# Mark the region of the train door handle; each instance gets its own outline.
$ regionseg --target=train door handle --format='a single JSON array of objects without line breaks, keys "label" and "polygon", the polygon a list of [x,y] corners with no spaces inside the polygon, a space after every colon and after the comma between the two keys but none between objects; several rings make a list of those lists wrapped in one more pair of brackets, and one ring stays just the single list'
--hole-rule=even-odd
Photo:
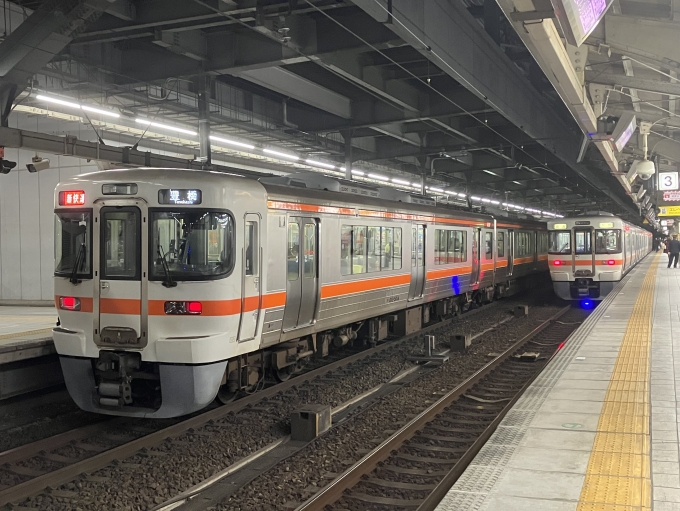
[{"label": "train door handle", "polygon": [[102,281],[101,283],[100,281],[100,288],[103,290],[108,290],[110,286],[108,282],[106,282]]}]

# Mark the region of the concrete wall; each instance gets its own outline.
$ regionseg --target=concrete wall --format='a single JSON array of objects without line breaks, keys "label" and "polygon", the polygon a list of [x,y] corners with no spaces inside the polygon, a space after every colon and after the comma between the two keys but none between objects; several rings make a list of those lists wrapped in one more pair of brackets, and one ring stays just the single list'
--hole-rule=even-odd
[{"label": "concrete wall", "polygon": [[18,162],[17,167],[7,175],[0,175],[0,300],[53,300],[54,249],[53,245],[54,213],[53,198],[54,190],[58,182],[80,173],[96,171],[97,167],[82,160],[63,156],[43,155],[50,158],[51,168],[38,173],[29,173],[24,166],[35,153],[14,149],[5,149],[5,159]]}]

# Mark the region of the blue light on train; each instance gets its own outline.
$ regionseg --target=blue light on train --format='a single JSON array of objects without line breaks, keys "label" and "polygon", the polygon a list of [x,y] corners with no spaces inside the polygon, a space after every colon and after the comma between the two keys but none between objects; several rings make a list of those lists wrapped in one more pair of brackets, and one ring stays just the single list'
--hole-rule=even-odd
[{"label": "blue light on train", "polygon": [[460,294],[460,288],[459,277],[457,276],[453,276],[452,279],[452,288],[455,294]]},{"label": "blue light on train", "polygon": [[581,308],[586,309],[592,309],[594,308],[596,304],[594,301],[590,300],[584,300],[582,301],[581,302]]}]

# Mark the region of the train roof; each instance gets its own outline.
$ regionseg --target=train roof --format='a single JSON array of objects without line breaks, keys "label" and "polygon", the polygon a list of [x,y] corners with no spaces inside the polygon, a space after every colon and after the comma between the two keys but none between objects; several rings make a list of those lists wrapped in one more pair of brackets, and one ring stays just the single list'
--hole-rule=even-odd
[{"label": "train roof", "polygon": [[[518,228],[522,227],[546,229],[546,222],[527,219],[512,219],[494,215],[470,212],[441,204],[433,205],[434,201],[405,202],[401,199],[410,194],[396,190],[385,197],[368,196],[316,188],[303,187],[296,183],[284,184],[269,181],[276,181],[268,179],[260,181],[234,173],[219,172],[209,170],[166,168],[152,168],[138,167],[100,171],[77,175],[63,182],[63,184],[80,182],[97,183],[109,183],[113,181],[145,182],[161,186],[167,185],[167,179],[178,180],[177,186],[183,185],[197,187],[197,178],[204,184],[224,185],[225,180],[233,180],[235,186],[247,187],[253,189],[265,190],[268,196],[275,199],[283,199],[295,202],[306,201],[312,204],[328,206],[345,207],[349,204],[367,207],[380,211],[389,211],[410,214],[427,214],[443,217],[462,218],[487,222],[495,218],[500,225]],[[379,188],[359,184],[360,188],[379,190]]]}]

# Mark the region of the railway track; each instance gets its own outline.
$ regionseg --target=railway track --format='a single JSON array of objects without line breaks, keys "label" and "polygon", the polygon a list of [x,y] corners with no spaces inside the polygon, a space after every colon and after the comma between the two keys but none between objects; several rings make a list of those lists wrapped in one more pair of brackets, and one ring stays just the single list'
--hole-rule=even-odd
[{"label": "railway track", "polygon": [[[206,425],[219,429],[220,421],[241,411],[252,410],[259,413],[256,405],[283,399],[292,390],[322,381],[329,385],[335,380],[347,378],[356,367],[370,366],[397,349],[406,349],[414,344],[410,341],[427,334],[443,334],[457,318],[452,318],[426,327],[414,334],[370,348],[311,370],[289,380],[243,398],[230,404],[219,407],[161,429],[154,425],[137,419],[138,424],[131,426],[129,419],[117,418],[104,422],[93,424],[22,446],[0,454],[0,507],[19,504],[26,499],[41,495],[66,499],[74,497],[76,492],[54,489],[81,476],[93,481],[102,480],[101,476],[91,475],[117,460],[124,460],[136,454],[153,448],[167,441],[181,444],[187,441],[177,439],[181,435],[193,432]],[[466,320],[477,315],[497,308],[497,303],[466,313],[461,319]]]},{"label": "railway track", "polygon": [[505,414],[577,327],[576,321],[581,321],[586,313],[567,307],[519,340],[458,386],[444,395],[296,509],[300,511],[410,510],[427,511],[433,510],[462,473],[496,428]]}]

